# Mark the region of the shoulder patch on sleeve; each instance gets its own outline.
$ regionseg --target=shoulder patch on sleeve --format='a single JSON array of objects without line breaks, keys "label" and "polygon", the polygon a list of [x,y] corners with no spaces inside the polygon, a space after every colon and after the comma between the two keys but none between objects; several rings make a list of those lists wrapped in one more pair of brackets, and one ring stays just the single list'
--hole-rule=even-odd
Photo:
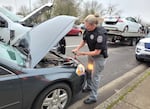
[{"label": "shoulder patch on sleeve", "polygon": [[103,36],[98,36],[97,38],[97,42],[100,43],[103,41]]}]

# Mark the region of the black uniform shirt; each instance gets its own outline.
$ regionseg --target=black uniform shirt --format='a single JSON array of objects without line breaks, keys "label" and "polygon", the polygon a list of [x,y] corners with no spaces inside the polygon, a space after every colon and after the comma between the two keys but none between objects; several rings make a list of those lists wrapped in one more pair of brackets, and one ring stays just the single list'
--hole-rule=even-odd
[{"label": "black uniform shirt", "polygon": [[103,50],[107,48],[107,44],[105,43],[107,43],[106,30],[102,27],[97,27],[92,31],[87,31],[86,29],[83,35],[83,39],[87,44],[90,51],[94,51],[96,49]]}]

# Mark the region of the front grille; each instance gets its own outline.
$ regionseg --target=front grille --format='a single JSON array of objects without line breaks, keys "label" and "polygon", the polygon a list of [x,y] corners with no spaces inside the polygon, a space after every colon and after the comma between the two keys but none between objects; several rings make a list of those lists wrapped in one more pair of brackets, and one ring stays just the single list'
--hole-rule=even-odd
[{"label": "front grille", "polygon": [[150,43],[145,43],[145,48],[150,49]]}]

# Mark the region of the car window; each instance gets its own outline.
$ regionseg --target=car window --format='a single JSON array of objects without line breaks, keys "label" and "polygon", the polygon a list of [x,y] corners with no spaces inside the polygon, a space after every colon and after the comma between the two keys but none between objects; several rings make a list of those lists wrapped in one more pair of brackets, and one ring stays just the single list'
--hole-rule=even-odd
[{"label": "car window", "polygon": [[0,76],[4,76],[6,75],[13,74],[11,72],[1,66],[0,67]]},{"label": "car window", "polygon": [[137,23],[137,21],[135,19],[131,17],[127,17],[126,20]]},{"label": "car window", "polygon": [[0,27],[8,27],[8,23],[5,19],[0,16]]},{"label": "car window", "polygon": [[133,18],[131,18],[132,23],[133,22],[138,22]]},{"label": "car window", "polygon": [[1,44],[0,47],[0,52],[1,58],[5,59],[14,63],[21,66],[25,66],[25,59],[24,58],[18,50],[6,44]]},{"label": "car window", "polygon": [[127,17],[126,20],[130,21],[130,17]]}]

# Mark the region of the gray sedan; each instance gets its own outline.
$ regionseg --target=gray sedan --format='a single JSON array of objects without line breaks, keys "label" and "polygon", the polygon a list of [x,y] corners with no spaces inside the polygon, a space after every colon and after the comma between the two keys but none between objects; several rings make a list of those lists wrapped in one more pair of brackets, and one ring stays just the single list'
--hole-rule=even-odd
[{"label": "gray sedan", "polygon": [[71,100],[75,95],[81,91],[84,84],[84,77],[85,70],[83,65],[73,58],[58,54],[52,50],[53,48],[59,41],[72,27],[74,23],[75,18],[71,16],[58,16],[43,23],[35,27],[30,31],[23,36],[21,40],[20,38],[15,45],[9,45],[4,43],[0,43],[0,109],[65,109],[69,104]]}]

